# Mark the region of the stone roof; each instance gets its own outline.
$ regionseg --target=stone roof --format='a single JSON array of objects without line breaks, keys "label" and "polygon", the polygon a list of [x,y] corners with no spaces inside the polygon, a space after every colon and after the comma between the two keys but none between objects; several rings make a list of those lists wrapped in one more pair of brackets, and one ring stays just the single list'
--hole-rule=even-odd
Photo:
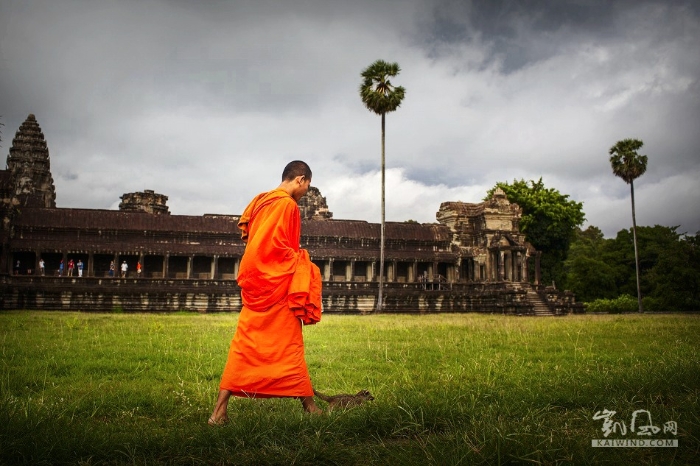
[{"label": "stone roof", "polygon": [[[238,215],[223,215],[209,214],[202,216],[164,215],[156,215],[139,212],[132,212],[97,209],[56,208],[52,209],[34,208],[36,209],[23,209],[14,222],[17,227],[56,228],[115,230],[158,231],[193,233],[228,233],[238,235]],[[302,235],[309,237],[332,237],[380,239],[380,224],[354,220],[303,220],[302,225]],[[385,236],[387,240],[398,239],[410,241],[447,242],[451,241],[451,232],[444,225],[396,222],[385,222]]]},{"label": "stone roof", "polygon": [[456,215],[470,217],[474,217],[482,214],[486,206],[486,202],[476,203],[467,203],[456,201],[452,201],[450,202],[442,202],[440,205],[440,211],[450,211],[455,213]]},{"label": "stone roof", "polygon": [[154,215],[141,212],[129,212],[97,209],[49,208],[45,209],[23,209],[15,222],[16,226],[38,227],[72,228],[83,230],[89,229],[112,230],[161,231],[191,233],[203,232],[216,233],[237,233],[237,224],[239,216],[216,215],[194,216],[172,215]]},{"label": "stone roof", "polygon": [[[144,213],[94,209],[33,208],[21,209],[14,223],[17,234],[13,240],[16,249],[62,250],[122,251],[130,253],[143,252],[153,254],[241,255],[245,249],[237,227],[239,216],[207,214],[203,216],[159,215]],[[339,257],[366,260],[376,259],[379,246],[380,224],[351,220],[303,220],[302,225],[302,244],[314,257]],[[453,261],[455,256],[450,247],[451,233],[446,226],[435,224],[388,222],[386,226],[387,258],[397,260],[438,260]]]},{"label": "stone roof", "polygon": [[[305,236],[358,238],[379,239],[381,234],[381,225],[377,223],[370,223],[365,221],[349,220],[328,220],[318,221],[308,220],[302,222],[302,235]],[[398,222],[385,222],[385,236],[386,240],[397,239],[412,241],[451,241],[451,234],[448,228],[442,225]]]}]

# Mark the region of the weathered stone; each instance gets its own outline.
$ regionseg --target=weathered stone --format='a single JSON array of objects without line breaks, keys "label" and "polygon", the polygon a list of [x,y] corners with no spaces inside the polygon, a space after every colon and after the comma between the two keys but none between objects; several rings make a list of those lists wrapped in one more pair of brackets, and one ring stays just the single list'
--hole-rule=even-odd
[{"label": "weathered stone", "polygon": [[128,193],[121,196],[122,201],[119,205],[119,211],[136,212],[141,212],[153,214],[162,214],[166,215],[170,214],[167,204],[168,197],[164,195],[155,193],[153,190],[146,190],[142,192]]},{"label": "weathered stone", "polygon": [[308,191],[298,202],[301,218],[307,220],[318,220],[331,219],[333,214],[329,210],[326,202],[326,198],[322,196],[319,189],[315,187],[309,187]]},{"label": "weathered stone", "polygon": [[7,158],[7,169],[10,173],[11,183],[11,204],[22,207],[44,207],[51,208],[56,207],[54,182],[50,170],[49,151],[44,136],[34,115],[30,114],[17,131]]}]

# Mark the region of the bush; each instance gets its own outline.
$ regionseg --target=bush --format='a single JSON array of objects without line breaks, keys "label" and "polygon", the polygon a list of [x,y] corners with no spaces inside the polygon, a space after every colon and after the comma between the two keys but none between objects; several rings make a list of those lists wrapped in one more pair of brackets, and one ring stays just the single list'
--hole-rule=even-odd
[{"label": "bush", "polygon": [[647,296],[642,298],[642,302],[644,311],[657,312],[666,310],[667,311],[672,309],[665,309],[660,299],[655,297]]},{"label": "bush", "polygon": [[629,313],[638,311],[638,303],[637,299],[627,294],[623,294],[614,299],[599,299],[586,304],[586,308],[587,312],[600,313],[608,313],[612,314]]}]

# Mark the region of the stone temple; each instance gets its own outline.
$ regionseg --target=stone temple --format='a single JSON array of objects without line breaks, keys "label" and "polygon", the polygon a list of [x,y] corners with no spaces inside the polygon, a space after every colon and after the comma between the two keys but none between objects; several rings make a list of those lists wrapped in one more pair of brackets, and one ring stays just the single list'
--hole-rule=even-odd
[{"label": "stone temple", "polygon": [[[239,311],[242,303],[235,276],[245,248],[237,228],[238,215],[172,216],[165,195],[150,190],[122,195],[118,210],[57,208],[48,147],[35,116],[30,114],[16,133],[9,151],[6,170],[0,170],[0,217],[2,221],[0,252],[0,309],[57,309],[95,311]],[[519,231],[521,209],[497,189],[491,198],[480,203],[443,202],[436,214],[437,223],[387,222],[385,230],[384,312],[484,312],[531,315],[563,314],[582,311],[571,294],[539,285],[539,255]],[[322,271],[324,312],[364,313],[374,310],[378,300],[380,225],[364,221],[335,219],[319,189],[312,187],[299,204],[302,217],[302,245]],[[83,277],[69,276],[66,268],[59,276],[60,263],[83,262]],[[119,266],[125,261],[129,268],[125,278],[120,277]],[[110,263],[117,264],[115,276],[109,276]],[[45,264],[44,274],[40,270],[40,260]],[[139,262],[143,273],[135,273]]]}]

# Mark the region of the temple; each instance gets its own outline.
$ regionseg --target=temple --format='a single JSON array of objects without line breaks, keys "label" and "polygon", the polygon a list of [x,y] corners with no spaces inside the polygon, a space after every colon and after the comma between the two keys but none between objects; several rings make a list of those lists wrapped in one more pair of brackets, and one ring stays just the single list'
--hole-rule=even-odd
[{"label": "temple", "polygon": [[[35,116],[30,114],[14,136],[7,160],[7,169],[0,171],[0,215],[2,222],[0,260],[0,309],[62,309],[106,311],[238,311],[242,307],[236,277],[244,246],[237,228],[238,215],[227,214],[195,216],[171,215],[166,196],[150,190],[122,195],[118,210],[58,208],[51,172],[48,147]],[[480,203],[443,202],[436,215],[437,223],[387,222],[385,230],[385,302],[382,309],[387,312],[491,312],[532,315],[555,315],[581,311],[571,294],[539,285],[539,255],[519,231],[521,208],[509,202],[504,192],[497,188],[491,198]],[[302,217],[302,244],[322,271],[324,283],[324,312],[369,312],[376,308],[379,269],[380,225],[364,221],[335,219],[320,191],[313,186],[299,204]],[[83,263],[82,277],[68,274],[67,263]],[[126,277],[120,277],[120,265],[127,264]],[[110,274],[111,263],[116,264],[116,274]]]}]

